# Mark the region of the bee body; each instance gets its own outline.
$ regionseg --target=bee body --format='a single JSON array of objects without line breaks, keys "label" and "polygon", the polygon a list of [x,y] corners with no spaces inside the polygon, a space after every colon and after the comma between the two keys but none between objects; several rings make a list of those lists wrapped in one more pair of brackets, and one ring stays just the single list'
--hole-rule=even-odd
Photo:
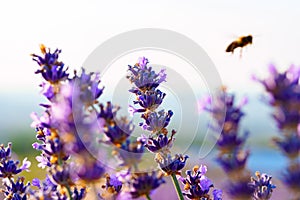
[{"label": "bee body", "polygon": [[252,44],[253,38],[252,34],[247,36],[243,36],[234,41],[226,48],[226,52],[229,52],[234,53],[234,50],[239,47],[242,48],[248,45],[248,44]]}]

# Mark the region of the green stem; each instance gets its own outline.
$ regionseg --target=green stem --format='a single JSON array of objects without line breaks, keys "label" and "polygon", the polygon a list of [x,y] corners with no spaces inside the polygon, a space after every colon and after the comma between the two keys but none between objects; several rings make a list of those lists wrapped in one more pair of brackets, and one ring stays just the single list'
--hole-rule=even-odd
[{"label": "green stem", "polygon": [[151,200],[151,198],[149,194],[146,194],[146,196],[147,200]]},{"label": "green stem", "polygon": [[184,197],[181,191],[181,189],[179,185],[178,181],[176,177],[176,174],[173,174],[171,175],[173,183],[177,192],[178,197],[179,198],[177,199],[184,200]]},{"label": "green stem", "polygon": [[73,200],[72,193],[69,185],[65,186],[68,192],[68,193],[70,200]]}]

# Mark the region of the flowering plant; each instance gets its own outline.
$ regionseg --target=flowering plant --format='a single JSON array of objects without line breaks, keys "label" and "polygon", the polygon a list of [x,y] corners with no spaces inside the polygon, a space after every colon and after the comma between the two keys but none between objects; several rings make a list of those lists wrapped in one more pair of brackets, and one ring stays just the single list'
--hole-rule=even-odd
[{"label": "flowering plant", "polygon": [[[72,74],[59,57],[61,50],[57,49],[53,52],[41,44],[41,55],[33,54],[33,59],[40,66],[36,73],[42,75],[43,81],[40,85],[42,89],[42,95],[47,99],[47,103],[40,104],[44,111],[42,115],[32,114],[33,122],[31,126],[35,128],[37,141],[31,146],[41,153],[35,158],[39,162],[38,166],[46,171],[45,180],[34,179],[26,184],[24,177],[18,177],[19,172],[28,171],[31,163],[24,158],[22,166],[11,157],[11,144],[0,146],[0,177],[3,183],[2,191],[6,200],[29,199],[67,199],[71,200],[90,199],[131,199],[143,197],[151,200],[153,192],[164,185],[170,176],[179,199],[220,200],[227,194],[233,199],[270,199],[274,188],[269,175],[256,173],[257,179],[250,177],[251,173],[246,168],[246,162],[250,151],[242,149],[248,136],[247,132],[242,136],[238,136],[238,129],[240,120],[244,114],[241,110],[246,101],[235,107],[234,96],[224,90],[220,90],[216,105],[211,106],[211,99],[202,102],[202,108],[212,113],[215,123],[211,128],[215,130],[221,130],[220,136],[217,140],[217,148],[220,152],[216,160],[228,175],[228,184],[223,191],[215,188],[212,180],[207,177],[207,166],[202,164],[196,165],[190,170],[185,170],[189,155],[174,154],[172,149],[177,131],[168,127],[175,112],[159,108],[167,94],[160,90],[159,86],[168,80],[166,70],[162,69],[158,73],[151,67],[147,58],[141,57],[134,66],[129,65],[127,78],[132,84],[130,91],[136,98],[128,108],[130,115],[140,115],[141,122],[138,124],[144,132],[137,139],[132,136],[135,126],[132,120],[122,116],[118,116],[119,106],[101,100],[101,96],[105,91],[104,87],[100,85],[100,74],[95,72],[87,73],[83,68],[79,74],[76,70]],[[289,102],[274,95],[271,104],[285,115],[284,119],[275,116],[280,128],[291,130],[286,140],[275,139],[279,147],[287,153],[293,162],[289,168],[285,180],[289,186],[296,191],[299,186],[299,168],[296,161],[299,146],[297,141],[290,149],[291,137],[299,139],[299,135],[295,134],[298,117],[294,123],[285,123],[285,119],[294,114]],[[158,167],[147,171],[139,170],[141,158],[146,151],[154,155],[154,161]],[[296,77],[286,82],[284,89],[295,98],[289,98],[297,102],[297,92],[298,85],[294,86]],[[117,167],[113,169],[105,162],[112,159],[119,161]],[[267,92],[278,92],[274,85]],[[225,116],[219,111],[226,108]],[[267,87],[267,82],[261,81]],[[109,152],[108,156],[103,152]]]}]

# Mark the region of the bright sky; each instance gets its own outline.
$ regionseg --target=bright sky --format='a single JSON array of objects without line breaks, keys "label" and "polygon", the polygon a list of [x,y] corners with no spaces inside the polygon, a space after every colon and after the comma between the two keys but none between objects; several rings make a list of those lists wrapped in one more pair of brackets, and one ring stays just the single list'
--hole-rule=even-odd
[{"label": "bright sky", "polygon": [[[249,88],[251,74],[262,74],[267,71],[267,65],[272,62],[284,68],[291,64],[300,64],[299,48],[300,42],[300,30],[299,26],[300,14],[300,1],[263,1],[257,0],[249,1],[231,0],[223,1],[175,0],[169,1],[147,0],[117,1],[56,1],[28,1],[0,1],[0,45],[1,68],[0,89],[2,94],[19,91],[36,93],[38,76],[32,75],[37,66],[31,60],[28,54],[39,51],[39,44],[43,43],[52,48],[60,47],[63,51],[62,60],[72,68],[79,68],[88,56],[96,47],[109,38],[120,33],[141,28],[162,28],[172,30],[185,35],[195,41],[205,50],[216,66],[224,83],[234,90],[257,90],[255,84]],[[225,47],[239,35],[254,34],[253,45],[246,48],[240,60],[238,50],[235,55],[225,54]]]},{"label": "bright sky", "polygon": [[[41,99],[38,93],[40,80],[39,76],[33,74],[38,65],[33,63],[29,54],[39,52],[39,44],[43,43],[53,49],[58,47],[63,50],[61,58],[72,69],[79,69],[93,50],[108,39],[123,32],[143,28],[159,28],[168,29],[184,35],[195,41],[203,48],[214,63],[224,84],[233,91],[245,95],[252,93],[261,94],[262,88],[250,80],[251,74],[266,75],[268,64],[272,62],[284,69],[293,63],[300,66],[299,48],[300,44],[300,30],[299,26],[300,14],[300,1],[266,1],[254,0],[250,1],[232,0],[221,1],[193,0],[182,0],[162,1],[158,0],[98,1],[43,1],[37,0],[13,1],[1,1],[0,6],[0,105],[1,111],[6,114],[0,117],[0,128],[21,127],[29,127],[30,122],[29,113],[37,110],[37,106]],[[254,34],[253,45],[245,48],[241,59],[238,51],[233,55],[225,53],[226,46],[240,35]],[[253,123],[257,122],[256,111],[261,104],[248,105],[247,119],[253,119]],[[158,51],[146,56],[156,64],[168,65],[168,63],[161,63],[163,57],[158,58]],[[129,61],[125,64],[134,64],[135,59],[132,54],[115,62]],[[169,98],[176,108],[176,94],[167,88]],[[269,117],[269,113],[265,113],[261,118]],[[184,78],[192,77],[193,73],[189,76],[183,74]],[[180,61],[172,60],[179,66]],[[252,120],[246,120],[249,124]]]}]

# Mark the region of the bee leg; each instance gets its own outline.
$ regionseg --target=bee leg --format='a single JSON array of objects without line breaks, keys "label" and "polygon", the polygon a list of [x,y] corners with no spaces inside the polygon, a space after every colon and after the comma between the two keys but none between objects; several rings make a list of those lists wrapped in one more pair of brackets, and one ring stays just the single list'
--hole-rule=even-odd
[{"label": "bee leg", "polygon": [[242,58],[242,54],[243,50],[241,47],[240,52],[240,58]]}]

